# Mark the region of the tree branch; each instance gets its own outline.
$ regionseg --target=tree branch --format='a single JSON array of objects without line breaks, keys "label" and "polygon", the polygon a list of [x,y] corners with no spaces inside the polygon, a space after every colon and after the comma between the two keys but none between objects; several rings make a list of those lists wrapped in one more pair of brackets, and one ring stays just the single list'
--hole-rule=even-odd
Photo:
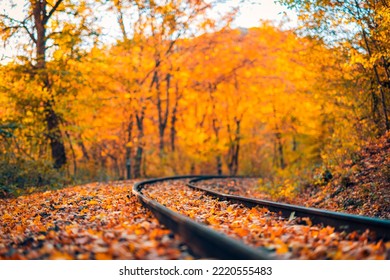
[{"label": "tree branch", "polygon": [[32,41],[36,44],[37,43],[36,39],[32,33],[30,31],[24,23],[22,26],[26,31],[30,37]]},{"label": "tree branch", "polygon": [[43,22],[45,25],[47,22],[53,14],[57,9],[62,2],[64,0],[58,0],[50,11],[47,15],[45,15]]},{"label": "tree branch", "polygon": [[9,26],[1,30],[3,31],[3,32],[8,29],[16,29],[15,33],[17,30],[17,29],[21,28],[25,29],[28,34],[33,42],[36,43],[36,40],[34,36],[30,31],[26,25],[25,23],[26,21],[31,15],[30,15],[22,21],[17,20],[5,14],[0,14],[0,18],[4,18],[9,20],[11,23],[15,23],[19,25],[11,26]]}]

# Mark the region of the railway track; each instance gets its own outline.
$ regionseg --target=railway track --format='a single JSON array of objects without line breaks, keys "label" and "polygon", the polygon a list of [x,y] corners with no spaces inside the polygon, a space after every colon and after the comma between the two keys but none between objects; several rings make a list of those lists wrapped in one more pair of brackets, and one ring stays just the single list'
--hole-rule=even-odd
[{"label": "railway track", "polygon": [[187,185],[194,189],[204,191],[211,195],[220,199],[232,201],[246,205],[248,207],[254,207],[256,206],[265,207],[273,212],[281,213],[282,217],[289,218],[293,212],[295,217],[309,217],[313,224],[320,224],[332,226],[338,230],[349,232],[355,231],[362,232],[368,229],[376,233],[376,239],[382,239],[386,241],[390,240],[390,221],[386,220],[362,216],[348,214],[300,206],[282,203],[278,203],[266,200],[259,199],[255,199],[228,194],[208,189],[200,184],[196,184],[203,181],[213,179],[227,179],[230,177],[219,176],[211,176],[209,177],[201,177],[190,180]]},{"label": "railway track", "polygon": [[[267,209],[272,212],[272,219],[282,220],[288,223],[295,218],[298,222],[294,227],[300,227],[299,223],[310,221],[308,226],[304,226],[307,231],[311,224],[325,227],[330,226],[339,232],[347,233],[367,235],[369,229],[368,241],[373,242],[380,240],[375,246],[381,246],[390,239],[390,221],[346,214],[268,201],[237,196],[210,190],[202,186],[202,181],[217,178],[223,179],[229,177],[206,176],[208,177],[181,176],[179,177],[169,177],[144,181],[134,185],[133,192],[145,207],[149,208],[162,224],[168,227],[184,241],[197,256],[204,258],[233,259],[273,259],[284,258],[283,255],[276,254],[261,243],[257,244],[245,244],[239,240],[232,238],[226,234],[212,228],[205,223],[201,223],[167,207],[170,207],[159,201],[159,193],[153,198],[147,194],[150,188],[158,189],[158,184],[162,185],[171,182],[180,182],[180,188],[188,188],[198,192],[201,192],[218,199],[215,201],[226,201],[233,205],[240,205],[249,209]],[[170,191],[176,191],[174,185]],[[270,219],[266,213],[266,220]],[[172,198],[176,195],[171,193]]]}]

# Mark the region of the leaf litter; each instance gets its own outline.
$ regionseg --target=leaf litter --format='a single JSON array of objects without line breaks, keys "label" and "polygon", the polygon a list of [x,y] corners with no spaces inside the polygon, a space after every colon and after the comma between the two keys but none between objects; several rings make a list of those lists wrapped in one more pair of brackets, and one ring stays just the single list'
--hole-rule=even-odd
[{"label": "leaf litter", "polygon": [[77,186],[55,191],[51,191],[24,196],[14,199],[0,200],[0,259],[146,259],[193,259],[187,248],[167,229],[158,223],[151,213],[142,206],[130,191],[134,181],[113,183],[94,183],[82,186]]},{"label": "leaf litter", "polygon": [[390,242],[377,241],[373,240],[373,233],[368,230],[362,234],[341,232],[337,232],[334,228],[329,226],[313,225],[309,218],[299,218],[292,216],[288,220],[275,213],[269,211],[265,208],[258,207],[249,208],[242,205],[213,198],[202,191],[193,190],[179,181],[168,181],[149,185],[142,190],[144,194],[173,210],[243,242],[251,246],[265,248],[273,255],[283,259],[390,259]]}]

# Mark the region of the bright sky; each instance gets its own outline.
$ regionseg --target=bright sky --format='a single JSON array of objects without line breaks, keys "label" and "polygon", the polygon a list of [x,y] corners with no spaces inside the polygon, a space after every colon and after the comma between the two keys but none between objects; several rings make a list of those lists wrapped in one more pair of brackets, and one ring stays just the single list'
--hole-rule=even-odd
[{"label": "bright sky", "polygon": [[[283,7],[274,0],[252,0],[251,3],[246,3],[245,5],[241,5],[241,11],[240,15],[237,19],[237,25],[244,27],[252,27],[258,25],[259,19],[268,20],[282,20],[284,13],[288,14],[289,16],[294,17],[293,11],[289,11],[284,7]],[[10,4],[10,0],[0,0],[0,12],[3,12],[3,10],[9,11]],[[225,6],[229,7],[236,6],[241,0],[226,0]],[[18,8],[12,12],[11,16],[17,19],[23,19]],[[21,7],[26,0],[13,0],[12,2],[16,4]]]},{"label": "bright sky", "polygon": [[[296,24],[296,16],[293,11],[291,11],[277,3],[273,0],[253,0],[251,5],[248,3],[240,6],[240,13],[235,22],[236,27],[244,27],[248,28],[251,27],[258,26],[260,20],[268,20],[278,22],[283,21],[286,15],[291,18],[292,22],[289,26]],[[237,5],[238,0],[228,0],[226,5]]]},{"label": "bright sky", "polygon": [[[243,27],[247,28],[257,26],[259,25],[260,20],[269,20],[275,22],[276,24],[284,20],[286,15],[291,18],[291,22],[286,24],[287,27],[296,26],[296,15],[292,12],[283,7],[274,0],[252,0],[251,3],[241,4],[240,12],[234,23],[234,27]],[[16,7],[19,7],[10,11],[10,0],[0,0],[0,13],[8,13],[8,15],[16,19],[21,20],[24,18],[20,8],[22,7],[26,0],[14,0],[13,3],[17,4]],[[116,20],[109,19],[104,21],[105,28],[105,34],[112,34],[105,38],[107,39],[114,39],[112,35],[115,34],[119,34],[119,29]],[[3,59],[8,60],[15,55],[14,51],[9,46],[4,48],[0,44],[0,62],[5,63]],[[241,0],[226,0],[226,4],[220,5],[221,12],[237,5]]]}]

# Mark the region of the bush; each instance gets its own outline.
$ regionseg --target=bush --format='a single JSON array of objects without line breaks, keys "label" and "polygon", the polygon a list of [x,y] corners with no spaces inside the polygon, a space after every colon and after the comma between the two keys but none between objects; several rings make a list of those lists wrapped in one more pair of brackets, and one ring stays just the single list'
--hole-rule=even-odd
[{"label": "bush", "polygon": [[56,170],[52,168],[50,163],[42,160],[27,160],[19,158],[11,161],[3,159],[0,160],[0,197],[11,197],[31,193],[37,191],[61,188],[62,187],[69,183],[69,182],[61,171]]},{"label": "bush", "polygon": [[259,191],[269,195],[271,199],[278,201],[282,201],[290,203],[293,202],[296,196],[312,187],[316,188],[326,184],[324,177],[325,173],[327,177],[327,180],[331,180],[331,173],[323,172],[323,168],[315,165],[310,170],[309,168],[303,169],[294,168],[286,169],[276,169],[274,173],[267,178],[261,179],[258,182],[258,189]]}]

